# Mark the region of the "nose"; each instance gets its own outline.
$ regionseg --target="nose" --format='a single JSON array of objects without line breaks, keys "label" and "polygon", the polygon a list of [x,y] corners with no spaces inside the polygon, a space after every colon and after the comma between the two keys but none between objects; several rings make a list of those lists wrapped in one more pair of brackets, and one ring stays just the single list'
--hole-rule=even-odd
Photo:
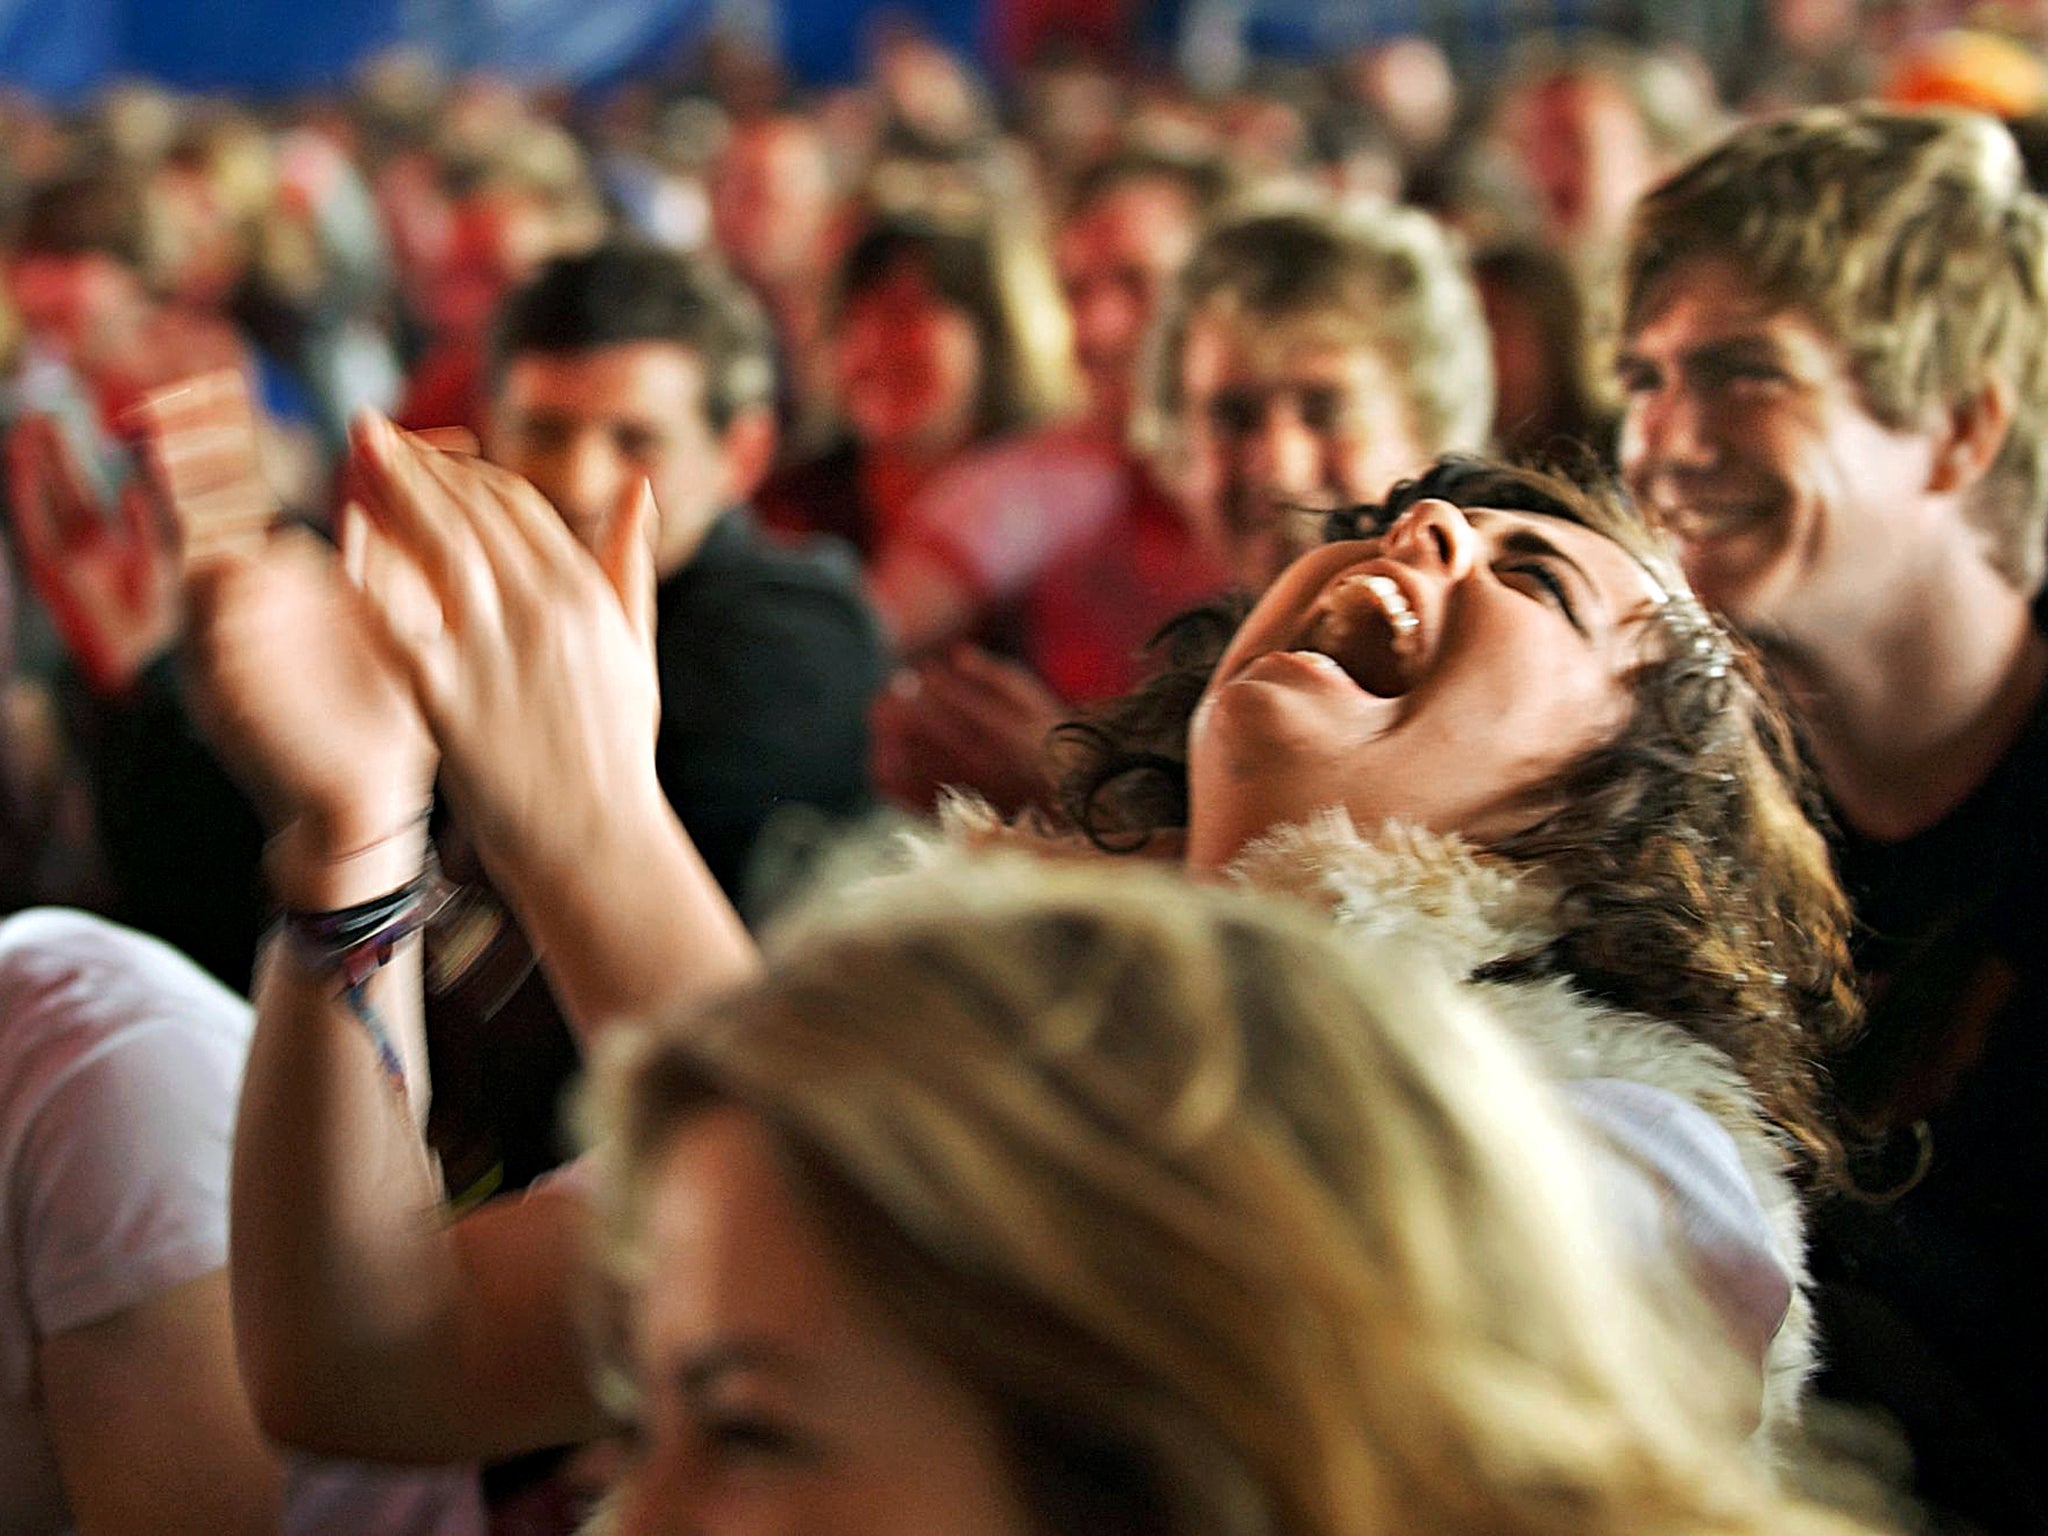
[{"label": "nose", "polygon": [[1132,297],[1113,282],[1099,281],[1076,287],[1070,294],[1070,307],[1077,351],[1085,358],[1100,360],[1119,358],[1130,351],[1143,327],[1144,318]]},{"label": "nose", "polygon": [[1462,510],[1449,501],[1432,498],[1418,501],[1403,512],[1384,536],[1383,547],[1390,554],[1409,563],[1439,572],[1451,581],[1461,580],[1481,564],[1482,540]]},{"label": "nose", "polygon": [[1323,488],[1321,472],[1323,457],[1321,440],[1290,402],[1270,400],[1255,431],[1248,435],[1246,449],[1250,479],[1272,499],[1312,505]]},{"label": "nose", "polygon": [[621,494],[623,467],[617,454],[595,434],[585,433],[573,438],[558,455],[551,480],[554,484],[540,486],[572,531],[587,544]]},{"label": "nose", "polygon": [[1703,407],[1693,390],[1668,383],[1658,388],[1633,391],[1629,396],[1622,423],[1620,457],[1623,478],[1637,498],[1648,504],[1656,503],[1655,483],[1660,475],[1708,472],[1717,466],[1718,450]]}]

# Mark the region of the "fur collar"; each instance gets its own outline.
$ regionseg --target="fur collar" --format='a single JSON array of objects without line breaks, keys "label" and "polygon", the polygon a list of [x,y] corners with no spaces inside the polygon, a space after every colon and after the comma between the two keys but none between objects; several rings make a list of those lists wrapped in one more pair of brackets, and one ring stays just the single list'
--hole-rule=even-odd
[{"label": "fur collar", "polygon": [[[1366,940],[1394,942],[1468,980],[1492,962],[1538,953],[1559,936],[1558,891],[1539,875],[1490,855],[1461,839],[1392,820],[1368,836],[1340,809],[1276,830],[1247,847],[1226,871],[1232,880],[1262,892],[1305,901],[1330,913],[1340,931]],[[1768,1349],[1761,1448],[1772,1458],[1785,1457],[1796,1437],[1801,1392],[1814,1361],[1813,1322],[1805,1287],[1803,1220],[1799,1198],[1787,1178],[1787,1153],[1738,1072],[1721,1052],[1667,1022],[1591,1000],[1562,974],[1477,984],[1495,1017],[1558,1082],[1617,1080],[1657,1089],[1704,1111],[1727,1132],[1740,1158],[1792,1286],[1789,1310]],[[1055,834],[1035,823],[1006,824],[984,802],[961,796],[941,806],[942,848],[1008,848],[1056,858],[1100,856],[1083,838]]]},{"label": "fur collar", "polygon": [[1411,823],[1387,821],[1372,838],[1361,833],[1346,812],[1333,808],[1304,823],[1276,829],[1247,847],[1228,869],[1232,879],[1263,892],[1296,897],[1328,910],[1345,931],[1364,937],[1395,939],[1423,951],[1458,975],[1469,975],[1493,961],[1539,952],[1557,936],[1556,895],[1546,884],[1478,851],[1460,837],[1435,834]]}]

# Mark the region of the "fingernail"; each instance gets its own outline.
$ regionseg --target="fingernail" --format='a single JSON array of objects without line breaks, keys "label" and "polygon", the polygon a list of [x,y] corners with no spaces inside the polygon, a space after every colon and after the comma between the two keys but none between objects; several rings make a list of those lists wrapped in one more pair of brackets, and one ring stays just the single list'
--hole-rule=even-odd
[{"label": "fingernail", "polygon": [[390,421],[382,413],[367,407],[357,413],[352,426],[353,434],[365,448],[376,450],[388,449],[395,437]]},{"label": "fingernail", "polygon": [[344,573],[350,582],[359,587],[363,586],[367,555],[367,527],[362,509],[358,504],[351,502],[344,507],[340,519],[340,546]]}]

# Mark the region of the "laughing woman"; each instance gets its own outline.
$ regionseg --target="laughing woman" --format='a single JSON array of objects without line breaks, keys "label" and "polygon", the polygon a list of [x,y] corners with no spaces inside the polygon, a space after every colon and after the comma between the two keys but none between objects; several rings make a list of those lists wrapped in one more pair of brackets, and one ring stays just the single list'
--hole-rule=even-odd
[{"label": "laughing woman", "polygon": [[[1675,1252],[1763,1384],[1754,1399],[1768,1442],[1790,1426],[1809,1353],[1794,1180],[1830,1157],[1810,1061],[1854,1021],[1843,977],[1841,904],[1800,801],[1789,748],[1750,671],[1618,508],[1536,475],[1451,464],[1304,558],[1238,624],[1205,620],[1179,636],[1178,667],[1111,717],[1081,730],[1073,820],[1100,847],[1176,849],[1190,868],[1317,900],[1346,932],[1387,936],[1452,978],[1532,1046],[1592,1134],[1612,1220],[1653,1269]],[[356,435],[356,484],[369,510],[344,541],[357,590],[304,547],[278,543],[213,560],[193,584],[201,681],[223,750],[265,789],[278,823],[270,873],[291,916],[266,965],[237,1151],[234,1284],[245,1366],[268,1428],[288,1441],[407,1460],[494,1455],[585,1438],[599,1428],[573,1308],[589,1205],[578,1179],[442,1226],[412,1123],[420,1101],[416,919],[423,801],[436,772],[540,951],[570,1016],[592,1035],[756,980],[759,957],[667,810],[652,772],[653,688],[646,674],[644,499],[620,506],[603,563],[591,560],[523,481],[369,424]],[[969,834],[1015,838],[966,814]]]}]

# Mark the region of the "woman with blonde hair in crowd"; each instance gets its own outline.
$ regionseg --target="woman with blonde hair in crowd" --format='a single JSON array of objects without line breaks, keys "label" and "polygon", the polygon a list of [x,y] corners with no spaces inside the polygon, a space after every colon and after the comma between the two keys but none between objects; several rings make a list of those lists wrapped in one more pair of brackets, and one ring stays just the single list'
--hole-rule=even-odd
[{"label": "woman with blonde hair in crowd", "polygon": [[608,1038],[596,1098],[620,1411],[637,1445],[613,1518],[622,1534],[739,1529],[1106,1535],[1285,1532],[1293,1536],[1820,1531],[1833,1525],[1781,1502],[1741,1451],[1748,1390],[1680,1284],[1657,1296],[1616,1246],[1582,1134],[1527,1059],[1468,992],[1412,954],[1343,944],[1313,912],[1140,870],[1008,857],[965,859],[842,903],[772,951],[763,980],[702,1010]]}]

